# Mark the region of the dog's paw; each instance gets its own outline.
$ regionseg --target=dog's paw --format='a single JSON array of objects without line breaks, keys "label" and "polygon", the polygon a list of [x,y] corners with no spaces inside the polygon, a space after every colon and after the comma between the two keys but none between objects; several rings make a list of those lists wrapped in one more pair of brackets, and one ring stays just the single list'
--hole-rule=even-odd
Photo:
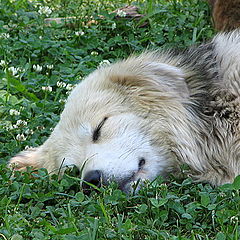
[{"label": "dog's paw", "polygon": [[12,169],[16,171],[26,171],[27,167],[31,167],[34,169],[35,169],[39,168],[38,155],[38,148],[31,148],[29,149],[21,152],[9,160],[8,166]]}]

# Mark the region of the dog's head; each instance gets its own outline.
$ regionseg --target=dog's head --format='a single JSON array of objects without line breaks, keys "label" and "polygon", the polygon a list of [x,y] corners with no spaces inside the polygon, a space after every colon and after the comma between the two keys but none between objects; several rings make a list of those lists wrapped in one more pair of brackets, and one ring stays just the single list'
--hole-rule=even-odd
[{"label": "dog's head", "polygon": [[121,189],[128,192],[136,181],[148,179],[153,180],[159,175],[163,175],[174,167],[176,156],[173,132],[178,130],[178,126],[173,124],[179,122],[184,125],[185,110],[182,104],[187,100],[189,95],[182,70],[176,67],[177,63],[171,64],[157,54],[144,53],[138,57],[132,57],[126,60],[98,69],[91,74],[76,87],[70,95],[60,120],[49,139],[44,144],[35,155],[37,166],[45,167],[52,171],[54,166],[60,167],[63,160],[63,165],[75,165],[82,170],[82,178],[86,181],[98,186],[101,182],[106,183],[112,180],[117,181]]}]

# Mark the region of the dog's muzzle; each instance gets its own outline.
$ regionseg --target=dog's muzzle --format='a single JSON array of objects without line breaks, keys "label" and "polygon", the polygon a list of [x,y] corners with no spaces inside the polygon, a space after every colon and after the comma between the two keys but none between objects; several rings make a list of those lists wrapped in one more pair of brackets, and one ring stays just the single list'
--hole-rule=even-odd
[{"label": "dog's muzzle", "polygon": [[93,170],[88,172],[87,172],[84,178],[83,177],[84,182],[82,184],[82,188],[84,193],[86,194],[90,194],[91,191],[94,190],[94,186],[98,187],[97,188],[101,187],[102,183],[102,172],[98,170]]},{"label": "dog's muzzle", "polygon": [[92,170],[88,172],[87,172],[85,176],[83,177],[82,188],[83,192],[87,195],[89,195],[92,191],[96,190],[102,186],[104,185],[108,185],[110,182],[114,182],[117,183],[119,189],[126,193],[127,194],[131,192],[132,191],[132,187],[131,183],[134,183],[134,175],[135,174],[131,173],[123,178],[116,179],[116,178],[109,176],[107,177],[102,171],[98,170]]}]

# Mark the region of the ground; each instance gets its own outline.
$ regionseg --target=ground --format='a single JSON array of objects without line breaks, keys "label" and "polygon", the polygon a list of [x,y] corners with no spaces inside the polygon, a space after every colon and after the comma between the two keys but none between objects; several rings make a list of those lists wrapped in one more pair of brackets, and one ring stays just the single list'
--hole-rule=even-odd
[{"label": "ground", "polygon": [[[139,13],[144,15],[141,20],[125,19],[125,11],[114,11],[132,2],[123,0],[113,1],[56,1],[13,1],[2,0],[0,4],[0,239],[36,239],[66,240],[83,239],[213,239],[221,240],[230,239],[239,240],[240,229],[239,225],[240,177],[232,184],[213,189],[209,184],[193,183],[190,178],[176,179],[172,176],[167,182],[160,179],[146,185],[137,196],[125,196],[113,183],[110,187],[102,188],[88,196],[82,193],[76,171],[70,171],[59,181],[56,175],[51,180],[44,169],[37,172],[18,173],[14,174],[5,166],[9,157],[26,148],[39,145],[44,142],[57,122],[69,92],[80,80],[100,64],[105,64],[127,56],[131,53],[137,53],[146,48],[182,48],[208,40],[214,35],[211,23],[208,3],[201,0],[186,0],[138,1],[134,4],[139,7]],[[46,20],[46,18],[58,18],[69,17],[60,24]]]}]

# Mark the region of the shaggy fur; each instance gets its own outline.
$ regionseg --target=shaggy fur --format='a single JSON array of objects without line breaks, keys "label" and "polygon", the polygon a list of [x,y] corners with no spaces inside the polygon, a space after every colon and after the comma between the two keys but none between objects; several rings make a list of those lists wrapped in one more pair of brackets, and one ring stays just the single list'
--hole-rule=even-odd
[{"label": "shaggy fur", "polygon": [[142,179],[153,179],[160,175],[164,176],[173,171],[178,171],[181,164],[188,164],[193,178],[198,181],[208,182],[214,185],[218,185],[230,182],[240,173],[240,143],[239,139],[240,89],[240,31],[235,31],[227,34],[219,34],[209,43],[188,49],[180,54],[170,51],[145,52],[141,54],[96,70],[78,85],[70,95],[60,120],[50,137],[42,146],[30,151],[24,151],[10,160],[10,165],[14,164],[16,169],[23,170],[30,165],[36,168],[45,167],[50,172],[58,172],[61,165],[65,166],[74,164],[79,168],[83,167],[83,178],[93,171],[99,171],[104,182],[115,179],[123,190],[129,191],[133,182]]}]

